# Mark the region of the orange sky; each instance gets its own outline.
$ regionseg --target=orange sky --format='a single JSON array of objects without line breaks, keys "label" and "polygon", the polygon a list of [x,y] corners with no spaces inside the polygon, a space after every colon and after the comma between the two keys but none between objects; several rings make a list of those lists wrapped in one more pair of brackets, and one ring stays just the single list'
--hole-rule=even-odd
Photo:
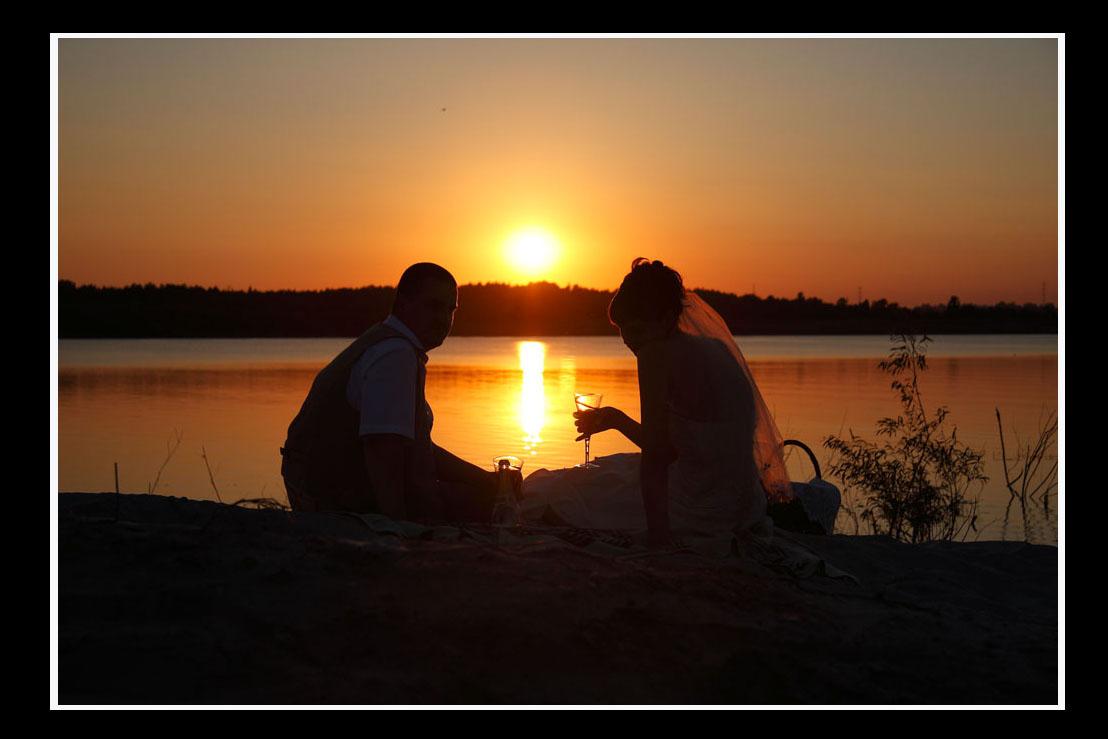
[{"label": "orange sky", "polygon": [[[165,282],[237,287],[309,289],[393,283],[409,262],[433,260],[452,270],[460,282],[548,280],[614,289],[636,255],[663,259],[682,272],[689,286],[790,296],[887,298],[903,303],[943,302],[954,293],[965,302],[1040,301],[1044,280],[1048,300],[1057,300],[1057,42],[1053,40],[599,40],[116,40],[62,39],[59,43],[59,269],[61,278],[106,285]],[[544,229],[558,241],[550,267],[527,273],[505,256],[508,237],[527,227]]]}]

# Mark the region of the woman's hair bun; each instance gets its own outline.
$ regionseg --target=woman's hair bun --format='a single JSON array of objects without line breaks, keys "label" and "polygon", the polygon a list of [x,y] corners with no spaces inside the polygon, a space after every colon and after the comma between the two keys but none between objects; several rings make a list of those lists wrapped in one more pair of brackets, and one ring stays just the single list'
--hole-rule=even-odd
[{"label": "woman's hair bun", "polygon": [[679,315],[684,305],[685,291],[680,274],[660,261],[639,257],[632,261],[631,270],[624,278],[619,289],[609,305],[609,321],[618,326],[628,320],[655,320]]}]

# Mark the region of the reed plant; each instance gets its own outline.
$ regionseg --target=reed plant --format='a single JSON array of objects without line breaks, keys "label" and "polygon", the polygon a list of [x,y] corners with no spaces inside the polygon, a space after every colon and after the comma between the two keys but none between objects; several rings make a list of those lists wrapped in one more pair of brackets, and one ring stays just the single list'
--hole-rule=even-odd
[{"label": "reed plant", "polygon": [[1002,462],[1006,486],[1010,494],[1003,521],[1002,537],[1007,539],[1014,506],[1018,505],[1018,511],[1024,542],[1050,538],[1039,529],[1044,525],[1049,528],[1052,524],[1050,500],[1057,487],[1058,460],[1054,451],[1056,446],[1058,426],[1056,413],[1051,412],[1040,422],[1037,435],[1023,443],[1018,433],[1013,433],[1015,444],[1014,456],[1009,457],[1001,414],[998,408],[995,410],[1000,440]]}]

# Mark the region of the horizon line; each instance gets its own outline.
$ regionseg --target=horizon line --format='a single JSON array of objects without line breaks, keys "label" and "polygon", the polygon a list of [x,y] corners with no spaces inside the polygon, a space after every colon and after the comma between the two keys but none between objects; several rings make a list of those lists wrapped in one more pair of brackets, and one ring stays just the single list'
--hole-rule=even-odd
[{"label": "horizon line", "polygon": [[[937,303],[921,303],[910,306],[886,298],[866,299],[852,303],[844,294],[832,300],[798,291],[793,297],[768,293],[763,295],[753,292],[737,292],[705,287],[685,288],[695,292],[706,292],[765,300],[795,301],[802,296],[804,300],[816,300],[834,306],[839,300],[847,300],[848,305],[874,304],[883,301],[888,305],[911,309],[915,308],[948,305],[951,298],[958,298],[960,305],[993,307],[1001,305],[1030,306],[1052,306],[1058,309],[1058,304],[1051,301],[1042,302],[1003,300],[992,303],[963,302],[957,295],[952,295],[945,301]],[[395,290],[397,286],[370,284],[355,286],[312,288],[273,288],[259,289],[252,286],[238,287],[166,282],[136,282],[120,285],[100,285],[92,283],[79,283],[74,280],[58,278],[59,284],[68,282],[79,288],[112,289],[144,288],[150,286],[158,288],[171,287],[181,287],[189,289],[214,290],[223,292],[264,293],[295,292],[312,293],[347,290],[383,289]],[[536,285],[551,285],[561,290],[578,289],[596,292],[614,293],[618,288],[595,288],[573,283],[560,284],[550,280],[536,280],[524,283],[517,283],[494,281],[459,283],[458,287],[502,286],[512,288],[524,288]]]}]

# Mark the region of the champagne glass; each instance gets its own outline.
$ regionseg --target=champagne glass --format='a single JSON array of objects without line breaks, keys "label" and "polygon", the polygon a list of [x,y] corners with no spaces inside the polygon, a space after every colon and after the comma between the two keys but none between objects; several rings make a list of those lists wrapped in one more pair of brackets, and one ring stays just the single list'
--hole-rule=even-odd
[{"label": "champagne glass", "polygon": [[[574,397],[577,410],[580,412],[599,409],[602,404],[602,394],[582,393],[574,393]],[[599,466],[590,462],[590,442],[591,436],[586,435],[584,439],[585,462],[577,467],[588,468],[594,468]]]}]

